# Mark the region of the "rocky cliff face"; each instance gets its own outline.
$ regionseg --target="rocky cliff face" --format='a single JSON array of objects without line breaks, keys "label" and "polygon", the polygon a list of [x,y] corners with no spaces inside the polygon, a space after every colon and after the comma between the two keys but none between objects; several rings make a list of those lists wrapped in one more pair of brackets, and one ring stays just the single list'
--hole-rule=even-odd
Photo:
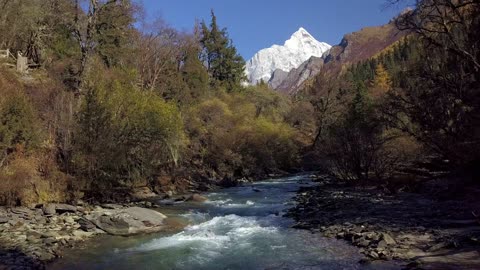
[{"label": "rocky cliff face", "polygon": [[311,57],[311,58],[298,67],[299,68],[294,69],[287,74],[282,82],[276,86],[271,83],[272,88],[277,90],[288,94],[293,93],[302,86],[305,81],[317,75],[319,71],[323,68],[324,64],[324,58],[316,57]]},{"label": "rocky cliff face", "polygon": [[275,89],[280,86],[285,79],[286,79],[289,74],[289,72],[284,71],[280,69],[276,69],[273,73],[270,79],[269,84],[273,89]]}]

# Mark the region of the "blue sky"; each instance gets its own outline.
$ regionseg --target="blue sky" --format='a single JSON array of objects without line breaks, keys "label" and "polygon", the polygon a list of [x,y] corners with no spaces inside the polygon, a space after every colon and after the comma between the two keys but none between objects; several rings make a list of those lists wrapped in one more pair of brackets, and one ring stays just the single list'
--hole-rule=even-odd
[{"label": "blue sky", "polygon": [[247,60],[260,49],[276,44],[283,44],[299,27],[303,27],[319,40],[334,45],[339,43],[344,34],[359,30],[363,27],[379,25],[386,23],[401,11],[402,7],[393,7],[385,8],[385,0],[236,0],[140,0],[144,4],[149,20],[160,16],[170,25],[180,30],[191,30],[196,19],[210,21],[210,10],[214,9],[220,27],[226,27],[230,36],[241,55]]}]

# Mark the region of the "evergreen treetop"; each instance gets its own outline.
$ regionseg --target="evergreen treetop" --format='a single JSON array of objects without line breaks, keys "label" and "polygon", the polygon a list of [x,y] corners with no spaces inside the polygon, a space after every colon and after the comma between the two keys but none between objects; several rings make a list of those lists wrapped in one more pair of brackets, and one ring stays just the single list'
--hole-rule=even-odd
[{"label": "evergreen treetop", "polygon": [[239,87],[241,82],[245,79],[244,71],[245,65],[245,61],[238,53],[227,33],[226,28],[220,29],[217,23],[217,19],[212,9],[211,14],[211,22],[209,26],[203,21],[201,25],[201,33],[202,33],[200,41],[203,47],[202,58],[207,67],[208,72],[213,79],[213,83],[217,82],[222,86],[226,87],[228,91],[232,91],[234,89]]}]

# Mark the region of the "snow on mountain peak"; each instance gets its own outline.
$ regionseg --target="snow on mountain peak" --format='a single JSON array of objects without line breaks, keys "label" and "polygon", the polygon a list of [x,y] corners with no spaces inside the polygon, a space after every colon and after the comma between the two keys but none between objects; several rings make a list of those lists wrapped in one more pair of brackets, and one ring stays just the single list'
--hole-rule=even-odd
[{"label": "snow on mountain peak", "polygon": [[246,74],[248,79],[251,84],[255,84],[261,81],[268,82],[272,76],[273,72],[278,69],[288,72],[295,68],[297,68],[303,63],[313,56],[320,57],[332,47],[329,44],[317,41],[309,32],[302,27],[300,27],[284,44],[283,46],[275,45],[269,48],[263,49],[256,53],[246,64]]},{"label": "snow on mountain peak", "polygon": [[302,27],[300,27],[296,32],[292,34],[291,39],[293,38],[298,39],[305,39],[309,38],[314,39],[314,37],[306,30]]}]

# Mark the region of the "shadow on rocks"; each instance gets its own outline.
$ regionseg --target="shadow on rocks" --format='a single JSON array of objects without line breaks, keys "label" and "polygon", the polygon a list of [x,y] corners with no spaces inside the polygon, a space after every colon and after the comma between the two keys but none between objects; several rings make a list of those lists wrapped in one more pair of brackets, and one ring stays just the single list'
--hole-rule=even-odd
[{"label": "shadow on rocks", "polygon": [[24,253],[20,251],[16,250],[12,250],[0,249],[0,269],[4,270],[14,270],[12,269],[19,270],[41,270],[45,269],[45,264],[37,259],[32,258],[28,256]]}]

